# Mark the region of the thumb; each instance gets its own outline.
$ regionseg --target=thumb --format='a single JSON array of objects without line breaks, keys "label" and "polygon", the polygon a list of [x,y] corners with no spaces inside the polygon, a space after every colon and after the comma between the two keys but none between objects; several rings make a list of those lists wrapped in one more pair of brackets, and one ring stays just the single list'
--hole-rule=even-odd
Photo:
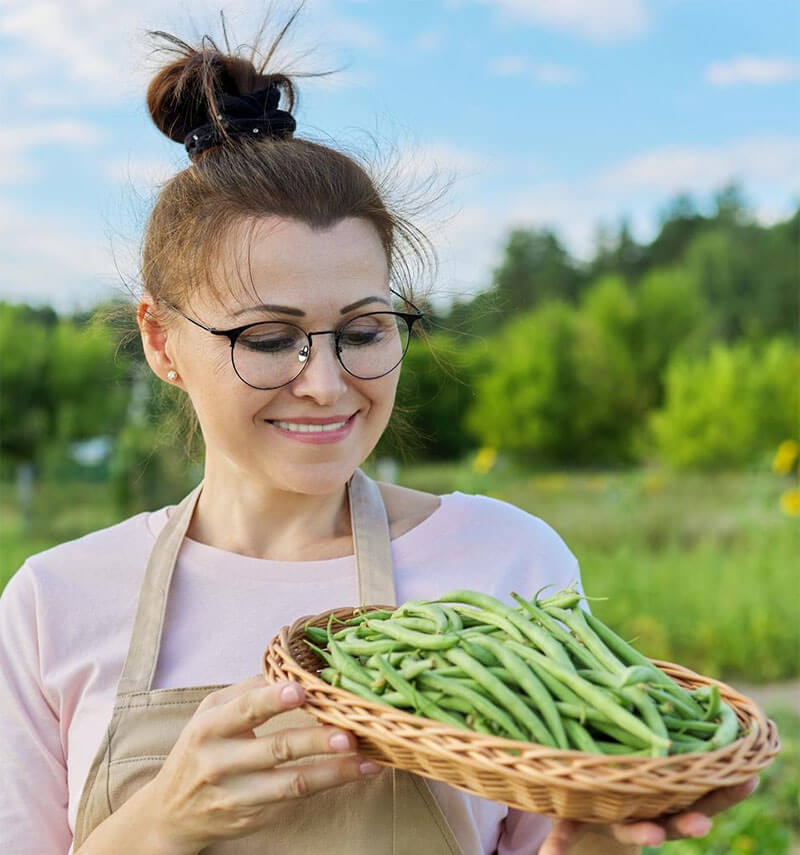
[{"label": "thumb", "polygon": [[538,855],[567,855],[569,847],[580,834],[585,824],[576,820],[558,819],[554,821],[550,832],[540,848]]}]

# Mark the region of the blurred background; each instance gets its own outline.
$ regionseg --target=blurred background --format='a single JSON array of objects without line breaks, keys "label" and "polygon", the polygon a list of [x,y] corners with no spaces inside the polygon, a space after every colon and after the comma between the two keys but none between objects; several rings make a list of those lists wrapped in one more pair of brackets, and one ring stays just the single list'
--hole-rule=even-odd
[{"label": "blurred background", "polygon": [[[392,162],[399,181],[419,194],[415,221],[437,246],[439,270],[420,278],[420,299],[428,313],[426,340],[413,341],[402,370],[397,418],[364,468],[376,477],[435,492],[483,493],[514,503],[550,523],[578,556],[595,612],[648,654],[725,680],[759,700],[780,727],[785,748],[756,795],[718,819],[708,838],[665,845],[674,853],[798,853],[800,689],[799,528],[800,295],[800,11],[792,0],[617,0],[550,3],[543,0],[307,0],[275,64],[301,71],[340,70],[329,78],[299,80],[298,135]],[[0,7],[0,91],[7,118],[0,132],[0,586],[35,552],[180,498],[202,477],[202,446],[187,439],[179,399],[157,385],[141,358],[129,288],[135,288],[139,239],[159,184],[188,163],[184,150],[155,131],[143,102],[147,83],[160,62],[144,32],[163,28],[195,43],[206,32],[222,41],[221,8],[232,45],[250,44],[268,7],[263,3],[6,0]],[[285,22],[294,4],[271,4],[275,22]]]}]

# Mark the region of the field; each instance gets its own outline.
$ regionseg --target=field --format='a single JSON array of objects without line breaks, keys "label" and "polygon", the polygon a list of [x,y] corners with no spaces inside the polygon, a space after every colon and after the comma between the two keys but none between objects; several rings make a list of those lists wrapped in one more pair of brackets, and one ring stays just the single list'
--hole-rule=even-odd
[{"label": "field", "polygon": [[[520,472],[500,461],[483,474],[467,463],[400,467],[397,482],[438,493],[457,491],[488,494],[516,504],[548,522],[579,558],[586,594],[609,599],[592,601],[592,610],[650,656],[674,661],[734,684],[788,680],[800,674],[800,615],[798,611],[797,557],[800,553],[800,529],[797,519],[781,514],[778,497],[786,485],[770,472],[675,475],[657,469],[622,472]],[[784,855],[795,850],[798,828],[800,719],[794,706],[766,710],[779,724],[784,750],[765,776],[756,794],[717,820],[710,835],[702,840],[670,843],[663,848],[664,855]],[[66,483],[38,486],[27,522],[18,511],[11,486],[5,483],[0,498],[1,538],[0,588],[28,555],[120,519],[103,483]]]}]

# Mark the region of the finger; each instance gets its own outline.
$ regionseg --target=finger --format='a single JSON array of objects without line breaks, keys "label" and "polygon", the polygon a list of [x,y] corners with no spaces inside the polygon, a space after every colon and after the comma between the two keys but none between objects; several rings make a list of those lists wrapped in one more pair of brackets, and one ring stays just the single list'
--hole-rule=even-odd
[{"label": "finger", "polygon": [[666,831],[662,826],[654,822],[633,822],[631,823],[615,823],[610,826],[612,834],[618,842],[646,846],[659,846],[667,839]]},{"label": "finger", "polygon": [[351,756],[334,759],[314,761],[293,766],[279,766],[264,772],[238,776],[226,783],[226,789],[234,790],[237,803],[247,806],[260,805],[281,800],[303,798],[334,787],[380,774],[384,768],[359,756]]},{"label": "finger", "polygon": [[667,832],[667,840],[704,837],[712,828],[712,820],[706,815],[699,812],[689,811],[670,817],[664,821],[664,826]]},{"label": "finger", "polygon": [[687,811],[695,812],[711,816],[724,811],[745,798],[753,792],[760,782],[757,776],[739,785],[714,790],[687,808]]},{"label": "finger", "polygon": [[302,704],[305,699],[304,691],[300,685],[291,681],[283,681],[263,688],[249,689],[216,706],[204,711],[195,726],[204,738],[223,738],[235,736],[254,729],[272,717]]},{"label": "finger", "polygon": [[224,687],[208,694],[199,705],[197,710],[207,709],[227,702],[233,698],[253,689],[265,688],[268,684],[260,673],[252,676],[241,682]]},{"label": "finger", "polygon": [[574,820],[559,819],[554,821],[550,832],[545,840],[539,850],[539,855],[566,855],[571,844],[579,834],[584,823]]},{"label": "finger", "polygon": [[334,727],[314,727],[287,728],[250,740],[230,740],[218,743],[217,751],[212,757],[214,775],[218,780],[230,775],[261,771],[292,761],[316,755],[350,753],[356,751],[356,740],[352,734]]}]

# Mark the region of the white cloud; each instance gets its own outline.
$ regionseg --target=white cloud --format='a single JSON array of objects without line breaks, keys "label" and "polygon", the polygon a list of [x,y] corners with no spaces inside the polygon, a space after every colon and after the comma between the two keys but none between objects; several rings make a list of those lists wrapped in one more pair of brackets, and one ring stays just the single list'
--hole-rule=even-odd
[{"label": "white cloud", "polygon": [[489,62],[488,69],[490,73],[500,76],[528,76],[545,85],[567,85],[579,82],[581,78],[581,74],[577,69],[562,65],[548,62],[534,63],[524,57],[516,56],[506,56],[497,58]]},{"label": "white cloud", "polygon": [[741,180],[744,184],[766,182],[784,184],[786,189],[800,185],[800,139],[780,136],[761,136],[732,141],[716,146],[665,146],[637,156],[605,170],[595,179],[599,187],[609,192],[651,190],[670,193],[701,188],[707,190],[733,179]]},{"label": "white cloud", "polygon": [[62,310],[86,307],[100,299],[121,293],[121,284],[112,264],[110,249],[106,239],[99,235],[91,237],[73,226],[67,225],[63,217],[49,217],[24,213],[9,201],[0,199],[0,298],[33,303],[47,302]]},{"label": "white cloud", "polygon": [[[191,5],[185,0],[138,0],[134,4],[111,0],[4,0],[0,5],[0,35],[5,39],[4,54],[0,66],[0,99],[3,103],[42,106],[108,105],[127,99],[141,99],[147,83],[164,57],[151,55],[152,44],[146,37],[147,29],[181,33],[190,43],[209,32],[223,45],[218,0],[195,0]],[[306,64],[292,63],[293,67],[309,70],[336,68],[343,64],[334,54],[344,48],[380,53],[387,46],[382,34],[367,24],[339,13],[329,0],[312,0],[294,22],[276,59],[311,56]],[[225,11],[229,35],[234,46],[250,40],[263,17],[265,6],[260,0],[246,0],[238,9]],[[293,5],[285,1],[269,20],[267,35],[277,32],[277,24],[284,24]],[[340,78],[337,87],[365,85],[360,73],[333,75]],[[311,86],[324,84],[310,80]]]},{"label": "white cloud", "polygon": [[706,68],[705,77],[706,81],[717,86],[727,86],[741,84],[767,85],[786,82],[800,78],[800,62],[784,58],[770,57],[742,56],[728,61],[712,63]]},{"label": "white cloud", "polygon": [[35,178],[42,171],[35,163],[33,149],[43,147],[67,147],[80,148],[97,145],[105,138],[106,134],[99,128],[87,122],[67,119],[61,119],[50,121],[38,121],[21,125],[6,125],[0,128],[0,184],[17,183]]},{"label": "white cloud", "polygon": [[648,16],[642,0],[480,0],[480,2],[494,6],[511,19],[520,20],[595,41],[606,42],[616,41],[640,35],[647,28]]}]

